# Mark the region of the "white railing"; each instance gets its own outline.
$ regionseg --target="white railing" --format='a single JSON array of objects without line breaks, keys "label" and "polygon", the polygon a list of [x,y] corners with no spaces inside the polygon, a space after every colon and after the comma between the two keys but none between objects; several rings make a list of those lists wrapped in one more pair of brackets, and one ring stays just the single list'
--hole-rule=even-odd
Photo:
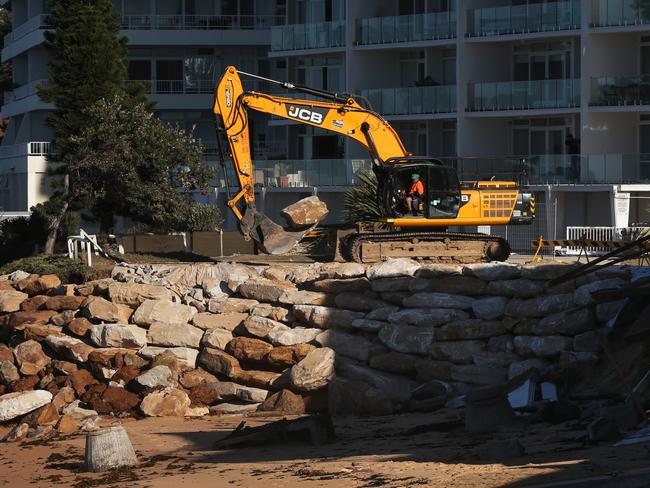
[{"label": "white railing", "polygon": [[121,20],[122,28],[126,30],[207,30],[269,28],[284,23],[284,16],[276,15],[124,15]]},{"label": "white railing", "polygon": [[[626,241],[635,240],[640,233],[647,232],[650,228],[644,227],[619,227],[597,226],[568,226],[566,230],[566,240],[590,240],[613,241]],[[613,250],[611,248],[603,247],[587,247],[583,250],[590,254],[605,254]],[[571,255],[576,255],[580,254],[581,250],[580,246],[570,246],[563,248],[559,248],[560,252]]]},{"label": "white railing", "polygon": [[6,159],[23,156],[44,156],[52,153],[52,142],[27,142],[29,143],[24,143],[5,146],[0,146],[0,159]]},{"label": "white railing", "polygon": [[1,209],[0,210],[0,221],[7,220],[11,220],[19,218],[28,218],[31,216],[31,212],[27,211],[22,212],[16,211],[6,211],[6,212]]},{"label": "white railing", "polygon": [[125,83],[138,83],[143,84],[147,87],[149,94],[213,94],[217,82],[213,80],[125,80]]},{"label": "white railing", "polygon": [[46,22],[48,15],[44,14],[40,14],[28,20],[19,26],[15,28],[8,34],[4,38],[5,46],[22,38],[36,30],[47,27]]}]

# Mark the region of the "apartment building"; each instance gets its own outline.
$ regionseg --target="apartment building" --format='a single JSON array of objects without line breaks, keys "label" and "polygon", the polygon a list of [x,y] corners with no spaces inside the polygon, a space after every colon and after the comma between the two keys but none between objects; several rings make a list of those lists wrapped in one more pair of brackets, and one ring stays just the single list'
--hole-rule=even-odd
[{"label": "apartment building", "polygon": [[[208,148],[208,158],[213,160],[214,137],[209,110],[214,81],[229,63],[263,75],[363,97],[392,123],[413,154],[438,156],[456,167],[463,178],[519,178],[538,192],[538,223],[526,235],[563,238],[569,226],[624,227],[650,218],[650,1],[616,0],[215,0],[121,0],[114,2],[129,40],[131,80],[150,80],[159,117],[193,128]],[[8,134],[0,148],[0,204],[11,210],[24,210],[44,197],[47,190],[42,177],[50,135],[42,120],[49,108],[37,99],[34,86],[46,82],[46,56],[41,45],[47,4],[42,0],[12,0],[15,28],[6,41],[2,59],[13,61],[17,89],[5,95],[3,114],[11,118]],[[333,220],[342,206],[342,192],[355,182],[356,171],[368,165],[365,149],[343,138],[292,122],[258,116],[252,121],[260,208],[275,218],[284,204],[315,192],[331,205]],[[224,202],[223,178],[217,180],[212,201]],[[272,87],[252,83],[250,87],[269,91]]]}]

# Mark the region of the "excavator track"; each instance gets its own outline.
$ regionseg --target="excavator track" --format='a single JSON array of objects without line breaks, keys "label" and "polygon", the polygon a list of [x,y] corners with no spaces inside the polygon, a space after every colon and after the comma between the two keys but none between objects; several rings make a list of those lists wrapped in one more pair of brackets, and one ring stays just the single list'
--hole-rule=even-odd
[{"label": "excavator track", "polygon": [[378,262],[390,258],[407,257],[431,262],[452,263],[466,263],[492,261],[505,261],[510,254],[510,247],[507,241],[501,237],[475,233],[421,232],[387,232],[385,233],[356,233],[346,236],[341,248],[342,254],[346,260],[362,263]]}]

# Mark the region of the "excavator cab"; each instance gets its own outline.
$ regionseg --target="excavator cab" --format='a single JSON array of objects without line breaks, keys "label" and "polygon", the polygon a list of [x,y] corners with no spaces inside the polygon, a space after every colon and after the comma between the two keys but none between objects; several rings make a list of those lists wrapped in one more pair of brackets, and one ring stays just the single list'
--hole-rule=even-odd
[{"label": "excavator cab", "polygon": [[[460,185],[456,172],[453,168],[443,165],[440,161],[429,158],[390,159],[381,166],[374,167],[378,181],[378,196],[380,200],[380,205],[388,211],[387,217],[394,218],[398,217],[420,219],[452,219],[456,217],[462,204]],[[405,201],[411,187],[413,174],[418,174],[424,187],[424,194],[421,199],[417,199],[412,213],[408,211]]]}]

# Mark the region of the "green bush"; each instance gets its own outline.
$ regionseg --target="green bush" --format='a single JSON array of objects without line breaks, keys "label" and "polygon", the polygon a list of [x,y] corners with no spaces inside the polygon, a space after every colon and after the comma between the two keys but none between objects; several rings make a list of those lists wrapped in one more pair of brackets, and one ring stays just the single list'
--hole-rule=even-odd
[{"label": "green bush", "polygon": [[58,276],[63,283],[82,283],[88,279],[93,277],[94,271],[80,261],[75,260],[71,260],[65,255],[54,255],[50,256],[36,256],[23,258],[12,261],[0,266],[0,274],[7,274],[19,270],[35,274],[54,274]]}]

